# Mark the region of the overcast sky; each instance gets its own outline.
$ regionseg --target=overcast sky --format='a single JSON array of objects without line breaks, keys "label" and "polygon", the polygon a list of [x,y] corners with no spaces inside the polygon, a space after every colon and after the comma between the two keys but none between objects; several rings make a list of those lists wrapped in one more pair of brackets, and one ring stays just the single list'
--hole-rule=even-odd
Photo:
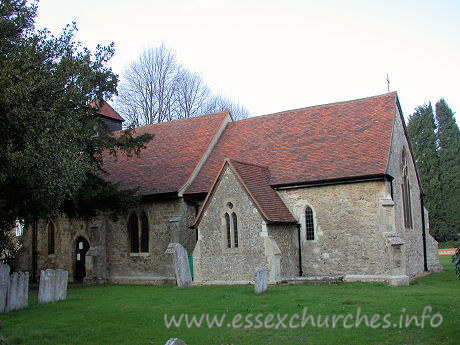
[{"label": "overcast sky", "polygon": [[303,107],[370,96],[387,92],[387,72],[390,80],[390,91],[397,91],[405,118],[409,116],[417,105],[430,102],[434,105],[443,96],[454,112],[460,112],[460,0],[372,1],[246,0],[72,0],[40,0],[37,28],[46,27],[58,35],[65,24],[75,21],[79,29],[77,39],[92,50],[99,43],[104,44],[115,43],[116,55],[110,64],[116,74],[122,74],[124,67],[137,58],[143,49],[164,43],[177,54],[178,59],[192,71],[200,73],[211,89],[244,105],[254,116]]}]

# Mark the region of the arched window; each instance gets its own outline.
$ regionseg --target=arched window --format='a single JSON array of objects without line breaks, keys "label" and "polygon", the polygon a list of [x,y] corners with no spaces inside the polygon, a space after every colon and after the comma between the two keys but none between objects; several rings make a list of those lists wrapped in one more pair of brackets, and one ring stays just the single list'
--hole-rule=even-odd
[{"label": "arched window", "polygon": [[315,240],[314,221],[313,215],[313,211],[311,207],[307,206],[305,212],[305,222],[306,236],[306,240],[311,241]]},{"label": "arched window", "polygon": [[55,253],[55,227],[53,222],[50,222],[47,227],[48,248],[48,255],[56,254]]},{"label": "arched window", "polygon": [[227,240],[227,247],[230,248],[232,247],[231,242],[231,230],[230,217],[228,213],[225,213],[226,224]]},{"label": "arched window", "polygon": [[148,217],[144,211],[141,214],[139,218],[134,211],[130,216],[128,220],[128,231],[129,239],[130,243],[131,253],[149,253],[149,228]]},{"label": "arched window", "polygon": [[145,212],[142,212],[141,217],[141,252],[149,252],[149,233],[148,218]]},{"label": "arched window", "polygon": [[139,253],[139,232],[138,219],[137,214],[133,212],[130,216],[128,222],[128,232],[130,241],[131,253]]},{"label": "arched window", "polygon": [[232,212],[234,205],[230,202],[228,202],[226,206],[227,210],[225,214],[225,224],[227,248],[238,248],[239,243],[238,238],[238,224],[237,215],[233,210]]},{"label": "arched window", "polygon": [[234,247],[237,248],[238,246],[238,228],[237,224],[238,224],[237,220],[237,216],[234,212],[232,213],[233,229],[234,243]]},{"label": "arched window", "polygon": [[403,201],[404,221],[406,228],[413,228],[412,217],[411,200],[410,189],[410,185],[408,173],[408,166],[407,161],[406,152],[403,148],[402,157],[402,197]]}]

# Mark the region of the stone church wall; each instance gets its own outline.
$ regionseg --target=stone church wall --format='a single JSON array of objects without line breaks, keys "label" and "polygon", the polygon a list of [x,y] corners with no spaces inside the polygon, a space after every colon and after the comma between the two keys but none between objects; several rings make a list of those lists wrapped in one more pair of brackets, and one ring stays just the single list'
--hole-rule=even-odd
[{"label": "stone church wall", "polygon": [[[385,181],[375,181],[373,182],[366,182],[283,190],[277,191],[294,216],[301,223],[302,245],[302,265],[304,276],[333,276],[350,274],[355,275],[381,275],[390,273],[390,264],[386,250],[386,241],[380,229],[379,200],[385,196]],[[305,208],[308,206],[312,208],[314,217],[315,241],[307,241],[305,234]]]},{"label": "stone church wall", "polygon": [[[176,241],[184,245],[189,254],[194,246],[196,236],[194,231],[188,229],[194,218],[195,208],[180,198],[147,202],[133,210],[139,217],[142,211],[146,212],[149,222],[149,253],[130,253],[130,246],[127,225],[128,215],[121,216],[116,223],[108,217],[101,216],[91,222],[77,221],[71,221],[63,217],[54,220],[55,230],[55,253],[48,256],[48,239],[47,228],[48,222],[42,220],[38,221],[37,252],[37,279],[41,270],[50,268],[55,269],[65,269],[69,271],[69,281],[74,281],[76,264],[76,254],[77,238],[84,237],[89,243],[90,247],[86,256],[88,282],[150,283],[155,284],[161,284],[168,280],[174,279],[174,271],[170,257],[164,254],[170,242]],[[24,231],[23,240],[23,249],[18,261],[18,267],[22,270],[32,272],[32,230],[30,226]]]},{"label": "stone church wall", "polygon": [[[199,227],[199,240],[196,245],[193,255],[194,259],[195,278],[196,282],[247,283],[254,280],[256,267],[266,267],[268,263],[265,254],[264,239],[261,235],[263,220],[255,206],[248,196],[237,178],[228,166],[223,173],[216,189],[202,217]],[[238,215],[238,248],[227,248],[227,243],[225,219],[226,206],[230,201],[233,205],[233,211]]]},{"label": "stone church wall", "polygon": [[149,253],[130,253],[130,245],[128,235],[127,226],[128,216],[117,222],[108,221],[106,230],[107,232],[107,251],[109,272],[109,276],[112,281],[119,282],[129,282],[134,279],[139,280],[159,279],[162,277],[174,277],[174,270],[172,266],[171,258],[164,254],[169,244],[173,241],[181,241],[182,238],[177,234],[177,238],[171,240],[170,225],[170,220],[181,207],[181,202],[179,199],[148,202],[134,210],[139,217],[141,212],[145,212],[148,217],[149,223]]},{"label": "stone church wall", "polygon": [[[422,274],[424,270],[422,232],[422,226],[420,196],[420,191],[416,175],[414,163],[411,157],[409,147],[405,136],[402,122],[398,111],[397,110],[394,122],[389,162],[388,163],[387,173],[395,179],[392,181],[395,221],[395,230],[397,234],[403,238],[404,242],[402,249],[406,270],[405,275],[412,277]],[[411,229],[406,228],[404,222],[404,214],[402,198],[402,157],[403,147],[407,155],[409,164],[408,169],[410,188],[412,212],[413,228]]]},{"label": "stone church wall", "polygon": [[275,240],[281,252],[280,262],[281,274],[281,279],[287,279],[299,276],[299,268],[298,245],[298,230],[296,225],[268,225],[268,235]]}]

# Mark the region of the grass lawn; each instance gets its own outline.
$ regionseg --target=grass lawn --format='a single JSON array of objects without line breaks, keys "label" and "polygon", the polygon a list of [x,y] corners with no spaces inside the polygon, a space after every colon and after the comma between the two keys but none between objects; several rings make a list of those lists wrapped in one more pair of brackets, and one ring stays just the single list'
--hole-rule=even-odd
[{"label": "grass lawn", "polygon": [[[172,287],[111,285],[89,286],[70,285],[66,301],[43,305],[37,305],[37,290],[30,292],[28,309],[2,315],[4,339],[11,344],[163,344],[171,337],[179,337],[189,344],[459,344],[460,330],[460,284],[456,279],[449,256],[440,256],[445,272],[422,277],[408,287],[392,287],[382,284],[354,283],[344,283],[337,285],[285,285],[270,287],[266,293],[254,295],[252,286],[207,286],[184,289]],[[224,326],[208,328],[205,318],[201,327],[186,327],[183,318],[181,327],[171,326],[168,330],[163,319],[165,313],[169,316],[183,314],[202,314],[218,315],[219,321],[225,312]],[[417,316],[419,322],[425,306],[432,306],[431,316],[438,312],[437,317],[425,319],[424,328],[413,324],[405,328],[406,316]],[[356,313],[360,306],[362,315],[367,314],[370,324],[373,314],[380,314],[380,318],[372,323],[376,329],[366,326],[363,318],[360,327],[355,327]],[[302,314],[304,307],[308,308],[305,315],[314,315],[315,328],[310,321],[301,328]],[[342,318],[332,327],[332,316],[351,314],[345,323],[346,329]],[[317,327],[318,315],[322,325],[327,316],[328,326]],[[443,319],[437,328],[430,327],[430,321],[435,325],[440,323],[440,313]],[[282,323],[278,324],[277,313],[281,319],[288,314]],[[241,320],[234,319],[237,313],[243,314]],[[233,322],[241,328],[226,327]],[[259,327],[264,322],[273,328]],[[289,321],[292,317],[292,326],[301,326],[296,328],[290,328]],[[399,328],[401,315],[403,320]],[[271,320],[269,314],[275,317]]]}]

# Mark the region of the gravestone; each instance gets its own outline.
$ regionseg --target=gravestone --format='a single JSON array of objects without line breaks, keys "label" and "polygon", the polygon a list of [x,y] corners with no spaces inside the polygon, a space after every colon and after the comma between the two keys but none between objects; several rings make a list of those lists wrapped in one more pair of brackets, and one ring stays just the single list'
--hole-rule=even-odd
[{"label": "gravestone", "polygon": [[17,302],[17,309],[20,309],[27,308],[28,304],[28,297],[29,277],[29,273],[27,272],[19,272],[18,275],[18,281]]},{"label": "gravestone", "polygon": [[39,303],[45,303],[54,302],[66,299],[66,295],[68,282],[68,271],[60,269],[55,270],[53,269],[41,270],[39,289],[39,293],[38,298]]},{"label": "gravestone", "polygon": [[52,269],[48,269],[46,270],[42,270],[40,276],[39,288],[38,301],[40,303],[47,303],[55,301],[55,295],[56,275],[56,271]]},{"label": "gravestone", "polygon": [[170,243],[165,253],[166,254],[172,254],[173,258],[176,278],[178,287],[188,287],[192,286],[192,281],[189,263],[187,252],[181,244],[177,243]]},{"label": "gravestone", "polygon": [[17,300],[19,277],[17,272],[14,272],[14,273],[10,275],[10,281],[8,289],[7,297],[6,310],[7,312],[18,309],[17,306]]},{"label": "gravestone", "polygon": [[258,294],[263,292],[267,290],[268,280],[268,271],[266,267],[261,267],[263,268],[257,268],[256,270],[255,285],[255,293]]},{"label": "gravestone", "polygon": [[68,276],[69,272],[67,270],[57,269],[55,275],[56,282],[55,285],[55,296],[54,300],[57,301],[64,300],[66,299],[66,295],[68,282]]},{"label": "gravestone", "polygon": [[164,344],[167,345],[185,345],[187,344],[183,341],[177,338],[171,338]]},{"label": "gravestone", "polygon": [[8,288],[10,277],[10,269],[9,265],[0,262],[0,313],[2,313],[5,311],[7,298]]}]

